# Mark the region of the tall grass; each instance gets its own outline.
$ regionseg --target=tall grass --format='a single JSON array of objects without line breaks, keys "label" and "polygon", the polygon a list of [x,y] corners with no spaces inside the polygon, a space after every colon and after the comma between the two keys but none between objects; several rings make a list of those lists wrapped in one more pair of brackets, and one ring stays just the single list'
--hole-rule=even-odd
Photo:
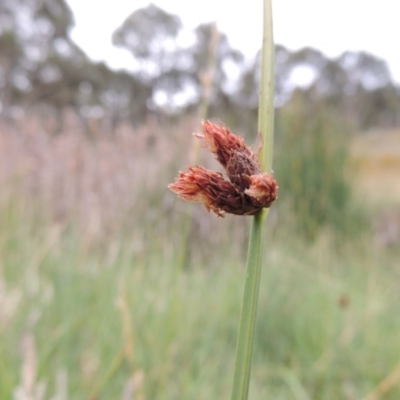
[{"label": "tall grass", "polygon": [[[101,137],[90,143],[76,128],[54,138],[37,122],[24,120],[16,128],[0,125],[0,399],[17,398],[23,392],[39,398],[40,390],[45,391],[44,398],[86,399],[91,397],[124,399],[192,399],[228,398],[231,393],[238,316],[245,272],[242,268],[249,229],[249,219],[227,217],[219,220],[196,206],[192,236],[193,268],[177,273],[175,267],[182,238],[181,225],[185,208],[164,189],[185,161],[180,157],[190,145],[193,119],[170,124],[152,122],[136,130],[122,126],[113,138]],[[265,257],[268,273],[261,276],[250,391],[251,399],[368,399],[368,395],[393,400],[400,396],[396,378],[399,360],[399,333],[398,249],[388,252],[374,247],[369,232],[365,229],[349,240],[339,236],[340,252],[330,244],[335,230],[323,229],[312,243],[305,245],[290,219],[281,219],[278,230],[268,230],[266,239],[269,249]],[[271,212],[271,228],[277,215]]]},{"label": "tall grass", "polygon": [[354,234],[353,227],[363,223],[359,205],[355,207],[355,200],[352,188],[355,176],[349,168],[348,159],[350,132],[349,128],[341,121],[339,117],[332,114],[327,110],[317,110],[308,104],[294,100],[291,105],[280,112],[278,116],[278,126],[276,162],[276,173],[281,184],[281,212],[294,220],[300,235],[312,240],[324,229],[328,228],[335,230],[341,235],[348,233]]},{"label": "tall grass", "polygon": [[[136,392],[149,399],[208,398],[226,398],[230,395],[241,290],[244,274],[240,261],[226,254],[222,265],[219,254],[204,268],[193,268],[176,276],[174,266],[177,259],[172,253],[167,255],[159,245],[148,244],[145,253],[139,254],[128,241],[122,245],[116,240],[108,241],[102,254],[93,249],[83,252],[80,238],[51,224],[39,227],[17,215],[5,222],[2,212],[1,249],[0,378],[0,398],[9,398],[30,371],[21,369],[27,356],[24,339],[31,334],[36,354],[36,378],[35,385],[45,384],[47,399],[63,391],[59,376],[65,376],[68,398],[122,398],[134,381]],[[371,392],[397,367],[399,350],[398,334],[400,323],[396,317],[400,299],[396,282],[399,277],[393,259],[376,252],[366,245],[357,249],[349,245],[340,257],[321,237],[313,248],[307,249],[292,237],[291,242],[271,239],[271,249],[265,257],[269,272],[261,277],[262,290],[258,308],[258,321],[255,332],[253,372],[250,391],[252,399],[278,398],[342,398],[359,399]],[[391,386],[385,394],[385,399],[397,399],[400,393],[397,386]]]},{"label": "tall grass", "polygon": [[[55,223],[80,235],[83,247],[102,249],[110,239],[128,240],[139,253],[145,252],[149,244],[163,246],[166,252],[177,252],[181,245],[181,239],[170,235],[171,226],[182,226],[187,214],[186,205],[175,199],[174,195],[165,189],[176,173],[187,162],[186,152],[191,142],[193,129],[198,119],[189,118],[178,123],[170,123],[151,121],[146,125],[134,130],[127,126],[121,126],[114,136],[99,137],[95,142],[90,141],[71,123],[72,129],[54,138],[48,134],[32,115],[30,119],[13,128],[5,125],[1,126],[0,145],[0,200],[3,205],[24,214],[29,218]],[[204,218],[204,211],[197,208],[192,211],[192,224],[189,244],[193,262],[207,261],[212,251],[225,246],[234,239],[239,245],[234,249],[236,256],[242,257],[245,252],[245,245],[247,238],[246,226],[228,217],[221,222],[214,218]],[[197,246],[193,241],[197,238],[203,239],[203,246]],[[228,231],[228,235],[219,234],[224,230]],[[214,161],[211,155],[208,164]]]}]

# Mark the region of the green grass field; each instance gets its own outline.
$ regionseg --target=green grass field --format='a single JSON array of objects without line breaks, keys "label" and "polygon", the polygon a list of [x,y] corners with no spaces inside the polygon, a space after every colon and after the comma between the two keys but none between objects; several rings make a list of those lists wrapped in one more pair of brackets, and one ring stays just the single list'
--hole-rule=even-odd
[{"label": "green grass field", "polygon": [[[166,185],[185,163],[181,149],[166,147],[172,136],[161,140],[141,160],[150,132],[144,131],[137,141],[117,137],[114,142],[97,144],[94,154],[73,136],[42,142],[37,148],[5,134],[2,138],[0,218],[0,399],[152,399],[225,399],[230,397],[244,277],[244,263],[248,221],[245,217],[218,219],[195,205],[190,267],[182,269],[179,260],[182,231],[178,215],[185,212],[185,207],[166,191]],[[281,220],[272,212],[261,285],[250,396],[253,400],[270,399],[398,399],[400,395],[400,328],[399,253],[397,247],[376,247],[373,232],[365,229],[351,239],[334,238],[329,229],[323,230],[314,242],[307,244],[295,234],[290,219]],[[192,132],[186,125],[179,132]]]}]

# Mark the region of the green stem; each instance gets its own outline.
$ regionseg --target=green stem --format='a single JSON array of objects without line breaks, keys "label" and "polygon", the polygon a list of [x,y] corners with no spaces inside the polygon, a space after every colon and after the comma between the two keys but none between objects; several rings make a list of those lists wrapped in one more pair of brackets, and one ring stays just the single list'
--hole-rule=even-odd
[{"label": "green stem", "polygon": [[234,380],[232,395],[232,400],[240,400],[247,399],[248,395],[251,366],[251,364],[254,330],[256,317],[258,298],[262,259],[262,245],[265,234],[263,213],[259,213],[254,217],[250,239],[248,252],[247,269],[242,310],[237,346]]},{"label": "green stem", "polygon": [[272,167],[273,151],[274,116],[274,95],[275,83],[274,74],[275,52],[273,36],[272,7],[271,0],[264,0],[264,18],[263,39],[261,63],[260,98],[258,117],[258,129],[261,134],[262,140],[262,147],[260,152],[259,159],[262,170],[270,172]]},{"label": "green stem", "polygon": [[[240,324],[237,344],[235,370],[232,393],[232,400],[244,400],[248,398],[254,332],[257,308],[262,261],[264,251],[266,220],[269,212],[267,208],[254,216],[249,244],[246,271],[246,276]],[[273,103],[274,93],[274,47],[272,31],[272,11],[271,0],[264,0],[264,24],[261,69],[260,96],[258,126],[262,139],[262,146],[259,156],[262,169],[270,172],[272,164],[273,132],[274,126],[274,107]]]}]

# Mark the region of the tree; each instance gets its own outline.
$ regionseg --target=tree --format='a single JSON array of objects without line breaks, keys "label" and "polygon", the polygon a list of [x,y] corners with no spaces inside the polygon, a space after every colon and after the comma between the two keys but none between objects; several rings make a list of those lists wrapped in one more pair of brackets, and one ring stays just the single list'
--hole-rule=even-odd
[{"label": "tree", "polygon": [[[183,104],[187,106],[197,106],[201,99],[204,85],[204,71],[209,67],[210,49],[216,36],[218,37],[213,55],[214,73],[211,96],[212,108],[215,112],[218,105],[224,107],[229,100],[229,86],[232,82],[227,71],[228,63],[234,64],[241,61],[242,55],[237,51],[231,48],[226,36],[220,32],[213,32],[214,27],[212,23],[199,25],[193,33],[193,44],[186,46],[181,44],[180,39],[183,29],[182,24],[179,18],[151,4],[147,7],[133,12],[113,34],[113,44],[128,49],[133,56],[136,67],[135,76],[149,84],[153,88],[152,101],[155,108],[162,103],[168,106],[163,110],[171,112],[179,109],[178,97],[186,99]],[[160,102],[161,95],[165,101]]]},{"label": "tree", "polygon": [[130,51],[134,58],[135,69],[134,76],[148,85],[152,87],[153,92],[150,99],[140,99],[145,103],[151,106],[155,107],[155,97],[159,91],[166,92],[168,97],[182,86],[183,76],[177,72],[176,67],[179,63],[178,57],[182,54],[178,51],[177,38],[178,34],[182,27],[181,22],[177,16],[168,13],[152,4],[146,7],[133,12],[113,34],[112,40],[115,45],[126,49]]}]

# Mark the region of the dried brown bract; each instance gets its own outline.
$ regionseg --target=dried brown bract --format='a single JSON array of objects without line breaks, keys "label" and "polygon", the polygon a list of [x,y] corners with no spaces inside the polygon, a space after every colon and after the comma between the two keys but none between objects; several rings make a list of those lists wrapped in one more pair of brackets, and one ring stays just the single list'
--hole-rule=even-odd
[{"label": "dried brown bract", "polygon": [[180,172],[175,182],[168,187],[181,198],[190,201],[197,201],[204,204],[207,209],[212,211],[219,216],[224,216],[224,212],[239,215],[254,215],[263,208],[268,208],[276,200],[278,186],[273,176],[267,173],[262,173],[257,157],[245,143],[243,139],[234,135],[225,126],[219,126],[206,120],[203,124],[203,133],[194,135],[203,140],[206,146],[216,157],[226,171],[229,181],[225,180],[220,173],[208,170],[201,166],[189,167],[187,172]]}]

